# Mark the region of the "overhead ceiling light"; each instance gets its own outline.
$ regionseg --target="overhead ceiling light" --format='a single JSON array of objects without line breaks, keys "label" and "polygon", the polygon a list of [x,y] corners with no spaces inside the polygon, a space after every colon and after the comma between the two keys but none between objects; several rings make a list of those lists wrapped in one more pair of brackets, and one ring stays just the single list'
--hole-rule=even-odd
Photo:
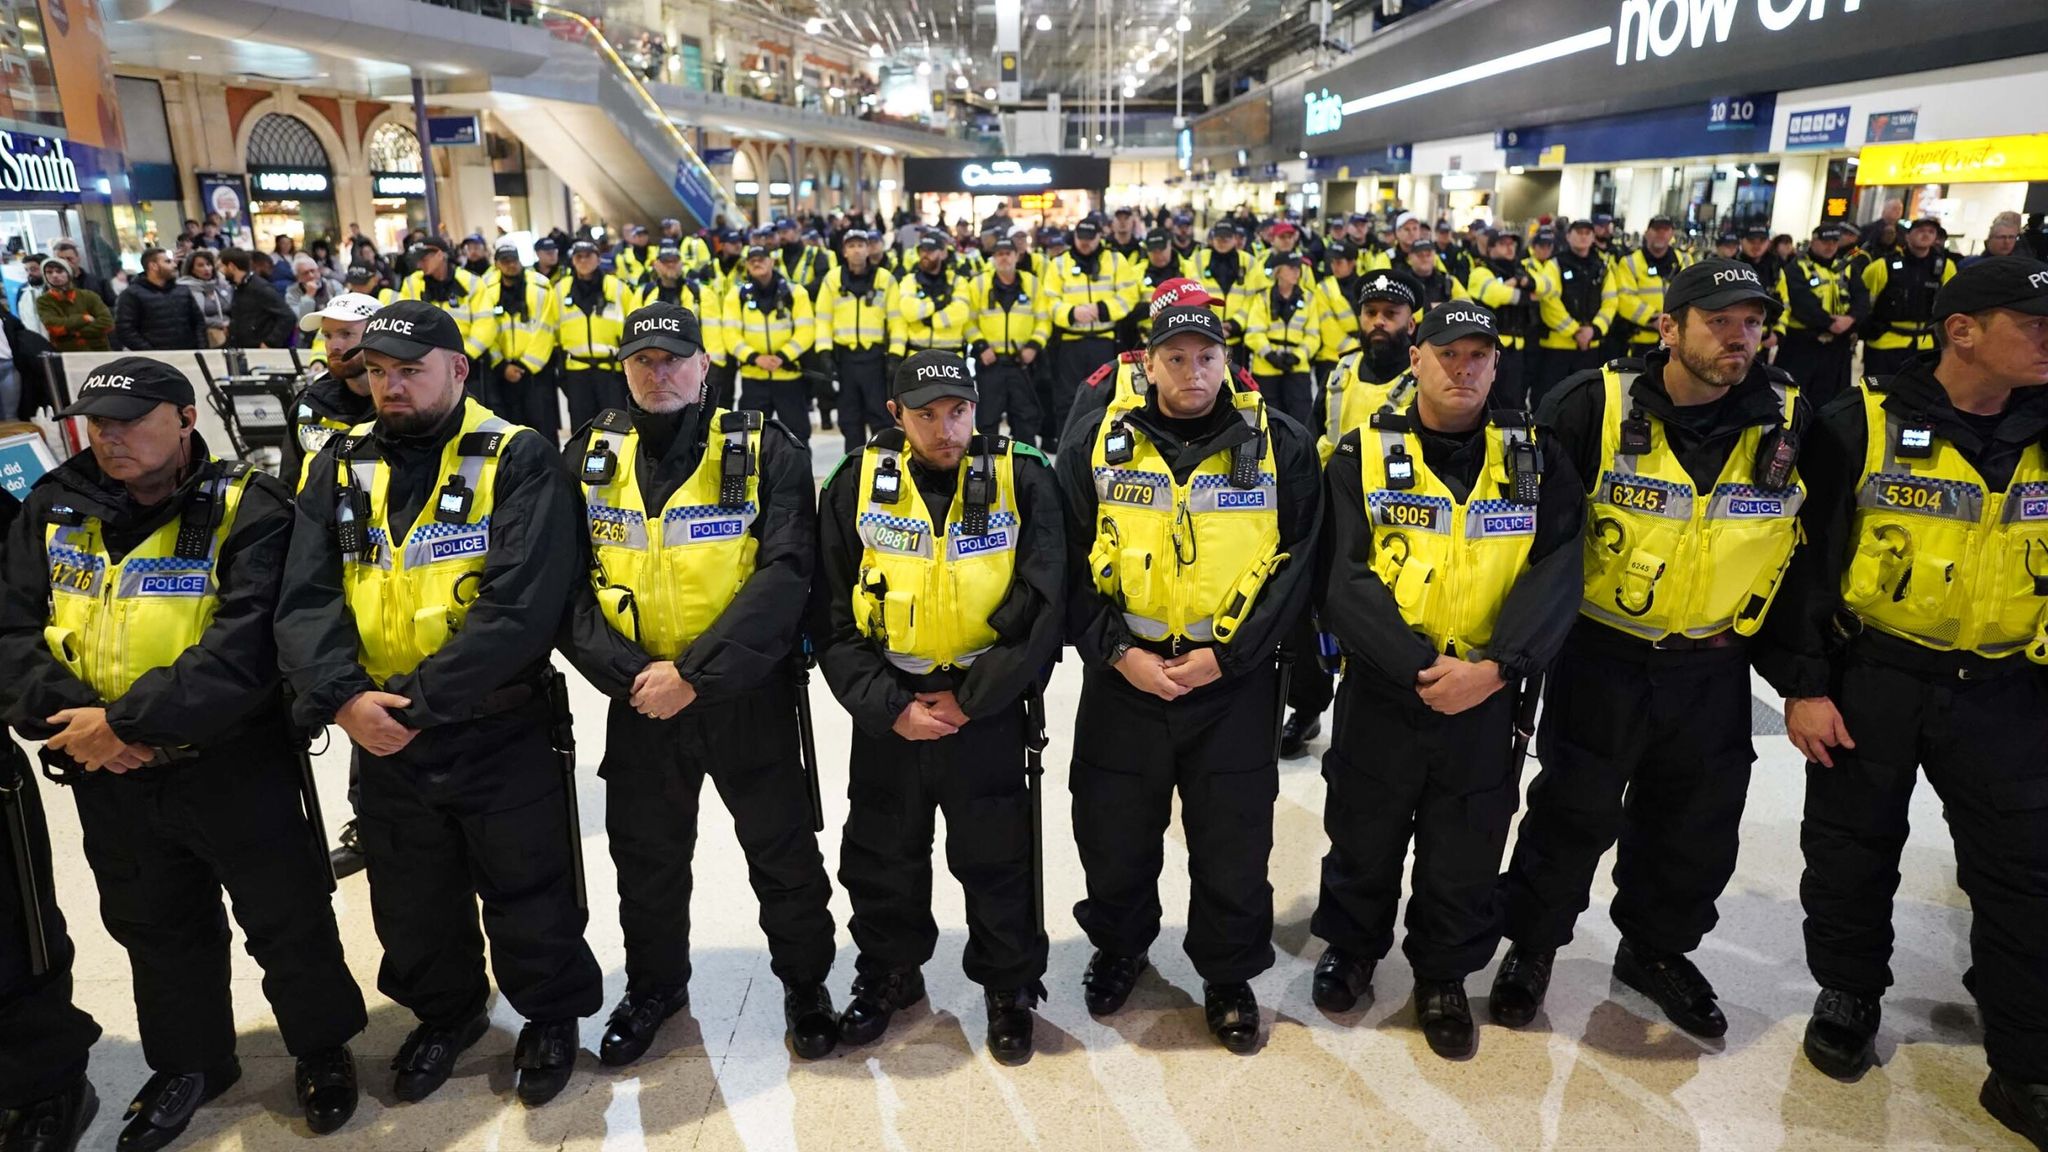
[{"label": "overhead ceiling light", "polygon": [[1052,27],[1052,23],[1049,15],[1042,13],[1037,16],[1034,26],[1037,31],[1042,32],[1050,31]]},{"label": "overhead ceiling light", "polygon": [[927,61],[919,61],[915,68],[916,75],[923,77],[928,77],[931,73],[932,69],[931,64]]},{"label": "overhead ceiling light", "polygon": [[190,61],[198,61],[203,60],[203,56],[199,54],[191,54],[186,57]]},{"label": "overhead ceiling light", "polygon": [[998,90],[994,87],[989,87],[984,89],[983,95],[985,100],[993,101],[997,99],[998,95]]},{"label": "overhead ceiling light", "polygon": [[828,89],[828,96],[833,99],[843,99],[845,95],[845,89],[836,86]]},{"label": "overhead ceiling light", "polygon": [[1164,52],[1169,48],[1169,40],[1163,35],[1156,40],[1154,47],[1155,51]]},{"label": "overhead ceiling light", "polygon": [[954,80],[954,86],[956,90],[965,91],[969,89],[969,80],[963,75],[957,75]]},{"label": "overhead ceiling light", "polygon": [[883,47],[878,43],[873,43],[868,46],[867,53],[871,59],[880,59],[884,57],[885,53]]},{"label": "overhead ceiling light", "polygon": [[1190,19],[1187,16],[1183,15],[1177,19],[1175,26],[1176,31],[1182,33],[1187,33],[1191,31],[1192,27]]},{"label": "overhead ceiling light", "polygon": [[814,36],[819,34],[823,30],[825,22],[820,18],[814,17],[805,21],[804,27],[806,34]]}]

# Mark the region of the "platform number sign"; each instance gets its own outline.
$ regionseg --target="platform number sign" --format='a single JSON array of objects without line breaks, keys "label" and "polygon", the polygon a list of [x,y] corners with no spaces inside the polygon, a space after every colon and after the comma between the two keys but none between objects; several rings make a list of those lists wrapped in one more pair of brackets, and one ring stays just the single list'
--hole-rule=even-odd
[{"label": "platform number sign", "polygon": [[1708,130],[1713,131],[1751,129],[1756,126],[1759,102],[1749,97],[1729,97],[1712,100],[1709,105]]}]

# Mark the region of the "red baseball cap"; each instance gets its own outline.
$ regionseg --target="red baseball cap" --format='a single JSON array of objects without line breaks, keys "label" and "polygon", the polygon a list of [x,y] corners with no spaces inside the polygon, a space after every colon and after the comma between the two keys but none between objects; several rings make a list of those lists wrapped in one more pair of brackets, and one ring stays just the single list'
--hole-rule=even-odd
[{"label": "red baseball cap", "polygon": [[1195,280],[1183,277],[1168,280],[1156,286],[1151,299],[1149,314],[1156,317],[1165,308],[1183,306],[1206,306],[1214,303],[1201,283]]}]

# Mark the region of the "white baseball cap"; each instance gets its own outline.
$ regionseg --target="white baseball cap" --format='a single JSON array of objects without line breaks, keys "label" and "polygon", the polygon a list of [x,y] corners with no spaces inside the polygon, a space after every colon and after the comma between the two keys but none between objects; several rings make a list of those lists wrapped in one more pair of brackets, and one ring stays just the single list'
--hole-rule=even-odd
[{"label": "white baseball cap", "polygon": [[1422,223],[1421,218],[1412,212],[1404,211],[1397,216],[1395,223],[1395,227],[1397,228],[1411,221]]},{"label": "white baseball cap", "polygon": [[345,293],[333,298],[326,309],[303,316],[299,322],[300,331],[309,333],[317,330],[321,318],[331,318],[350,323],[365,321],[384,306],[374,297],[360,293]]}]

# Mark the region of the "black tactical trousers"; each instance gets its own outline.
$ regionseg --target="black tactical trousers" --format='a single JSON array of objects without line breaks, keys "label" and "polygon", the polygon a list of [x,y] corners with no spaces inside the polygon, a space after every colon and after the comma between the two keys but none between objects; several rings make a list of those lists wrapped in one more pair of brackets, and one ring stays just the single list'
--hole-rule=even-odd
[{"label": "black tactical trousers", "polygon": [[601,412],[608,409],[628,410],[630,402],[630,393],[622,372],[614,370],[590,369],[577,369],[572,362],[570,369],[563,372],[561,379],[561,391],[567,399],[571,429],[580,429]]},{"label": "black tactical trousers", "polygon": [[215,1069],[235,1054],[235,1026],[230,994],[230,934],[221,891],[230,897],[250,953],[264,970],[262,989],[276,1016],[287,1050],[298,1057],[349,1042],[366,1024],[364,1001],[344,958],[329,894],[324,845],[303,815],[296,765],[281,727],[274,741],[243,741],[233,750],[123,774],[81,773],[75,787],[86,855],[99,890],[102,921],[129,956],[144,1057],[155,1072],[182,1073]]},{"label": "black tactical trousers", "polygon": [[1897,348],[1877,348],[1865,343],[1863,350],[1863,371],[1866,376],[1883,377],[1893,375],[1901,371],[1914,359],[1923,353],[1919,350],[1911,347]]},{"label": "black tactical trousers", "polygon": [[1542,769],[1533,782],[1511,865],[1504,879],[1508,937],[1526,947],[1550,951],[1569,943],[1601,857],[1619,839],[1610,916],[1624,936],[1662,952],[1690,953],[1717,921],[1716,903],[1737,866],[1739,830],[1752,763],[1750,684],[1744,646],[1666,652],[1582,618],[1550,675],[1538,737]]},{"label": "black tactical trousers", "polygon": [[1275,739],[1278,718],[1277,671],[1263,663],[1256,672],[1234,680],[1224,679],[1171,702],[1140,692],[1113,669],[1087,668],[1076,721],[1070,779],[1074,831],[1086,879],[1086,897],[1073,909],[1078,922],[1095,947],[1124,956],[1145,952],[1158,935],[1162,914],[1157,885],[1174,794],[1179,791],[1191,884],[1185,951],[1206,982],[1247,981],[1272,966],[1273,892],[1267,874],[1278,785]]},{"label": "black tactical trousers", "polygon": [[1526,369],[1528,354],[1524,348],[1503,345],[1500,350],[1490,400],[1495,408],[1521,408],[1528,404]]},{"label": "black tactical trousers", "polygon": [[1899,862],[1908,832],[1908,806],[1920,768],[1938,793],[1954,844],[1958,883],[1971,901],[1970,956],[1990,1067],[2002,1075],[2028,1083],[2048,1083],[2048,675],[2019,654],[1996,662],[1941,656],[1903,641],[1867,634],[1839,661],[1831,694],[1857,747],[1833,750],[1833,768],[1809,763],[1801,843],[1806,862],[1800,889],[1808,966],[1820,985],[1876,996],[1891,985],[1892,899],[1900,881]]},{"label": "black tactical trousers", "polygon": [[855,725],[850,758],[849,803],[838,877],[852,904],[851,934],[858,950],[857,970],[872,974],[919,967],[933,956],[939,933],[931,912],[934,809],[946,814],[948,866],[964,891],[968,925],[962,966],[968,978],[990,989],[1014,989],[1036,984],[1046,971],[1048,940],[1035,923],[1029,796],[1026,789],[1023,709],[1021,701],[1000,712],[974,718],[954,735],[931,741],[907,741],[891,733],[877,738]]},{"label": "black tactical trousers", "polygon": [[696,703],[668,721],[649,720],[620,700],[610,705],[605,756],[599,772],[607,784],[606,823],[619,886],[619,917],[624,936],[628,989],[643,992],[682,987],[690,978],[689,937],[692,864],[701,792],[708,775],[731,813],[760,907],[759,922],[769,945],[772,972],[786,983],[822,981],[834,955],[834,926],[828,907],[830,888],[811,823],[808,786],[802,772],[793,686],[782,679],[725,704]]},{"label": "black tactical trousers", "polygon": [[361,753],[361,790],[358,826],[367,864],[374,924],[385,952],[378,979],[378,989],[427,1023],[452,1028],[484,1010],[490,992],[484,969],[484,943],[489,936],[493,972],[507,1000],[526,1020],[550,1020],[593,1015],[601,1006],[601,973],[583,935],[588,915],[576,904],[562,766],[548,739],[548,711],[537,704],[469,722],[424,730],[393,758]]},{"label": "black tactical trousers", "polygon": [[1052,441],[1043,447],[1055,448],[1064,434],[1077,391],[1094,372],[1116,360],[1116,344],[1108,336],[1082,335],[1063,335],[1055,338],[1051,405],[1042,435]]},{"label": "black tactical trousers", "polygon": [[1310,718],[1319,716],[1332,704],[1337,678],[1323,669],[1319,654],[1319,642],[1314,611],[1305,611],[1300,614],[1284,652],[1290,664],[1287,707]]},{"label": "black tactical trousers", "polygon": [[985,435],[1001,433],[1003,419],[1007,414],[1010,438],[1030,445],[1040,427],[1042,418],[1036,393],[1029,375],[1029,368],[1014,361],[1000,359],[993,365],[976,364],[976,378],[980,397],[976,411],[977,431]]},{"label": "black tactical trousers", "polygon": [[1839,335],[1823,343],[1820,333],[1802,330],[1786,331],[1782,337],[1773,364],[1792,376],[1815,411],[1850,387],[1853,341],[1849,335]]},{"label": "black tactical trousers", "polygon": [[810,417],[810,385],[804,378],[786,379],[772,379],[754,370],[745,370],[738,375],[739,407],[744,410],[759,410],[777,419],[801,442],[808,444],[812,427]]},{"label": "black tactical trousers", "polygon": [[[101,1032],[94,1019],[72,1003],[73,946],[53,896],[51,851],[36,771],[5,731],[0,729],[0,1039],[0,1111],[21,1107],[62,1091],[85,1073],[89,1050]],[[17,851],[26,847],[48,950],[47,971],[33,975],[28,946],[30,928],[20,875],[16,870]],[[18,825],[26,830],[26,837],[17,842]]]},{"label": "black tactical trousers", "polygon": [[1581,351],[1575,348],[1559,349],[1536,347],[1529,350],[1530,359],[1524,371],[1528,405],[1532,411],[1539,407],[1543,397],[1560,383],[1581,371],[1600,367],[1607,358],[1599,341],[1595,340],[1590,348]]},{"label": "black tactical trousers", "polygon": [[503,418],[538,431],[552,444],[559,442],[560,411],[558,394],[554,374],[550,371],[523,374],[517,382],[506,381],[504,373],[505,366],[501,364],[492,369],[495,402],[486,405]]},{"label": "black tactical trousers", "polygon": [[1262,397],[1276,409],[1291,417],[1306,429],[1312,429],[1314,387],[1308,371],[1296,371],[1269,376],[1258,376],[1256,381]]},{"label": "black tactical trousers", "polygon": [[841,350],[834,355],[839,388],[838,416],[848,455],[861,451],[872,434],[894,426],[886,407],[889,389],[885,350],[878,348],[861,350]]},{"label": "black tactical trousers", "polygon": [[1412,839],[1416,854],[1403,948],[1419,980],[1461,980],[1490,961],[1501,935],[1497,875],[1519,796],[1517,766],[1508,762],[1515,697],[1510,685],[1464,713],[1447,717],[1428,708],[1411,686],[1394,684],[1367,668],[1346,675],[1337,690],[1334,736],[1322,766],[1327,788],[1325,823],[1332,847],[1323,860],[1320,898],[1311,924],[1315,935],[1360,958],[1376,961],[1389,951],[1402,887],[1401,872]]}]

